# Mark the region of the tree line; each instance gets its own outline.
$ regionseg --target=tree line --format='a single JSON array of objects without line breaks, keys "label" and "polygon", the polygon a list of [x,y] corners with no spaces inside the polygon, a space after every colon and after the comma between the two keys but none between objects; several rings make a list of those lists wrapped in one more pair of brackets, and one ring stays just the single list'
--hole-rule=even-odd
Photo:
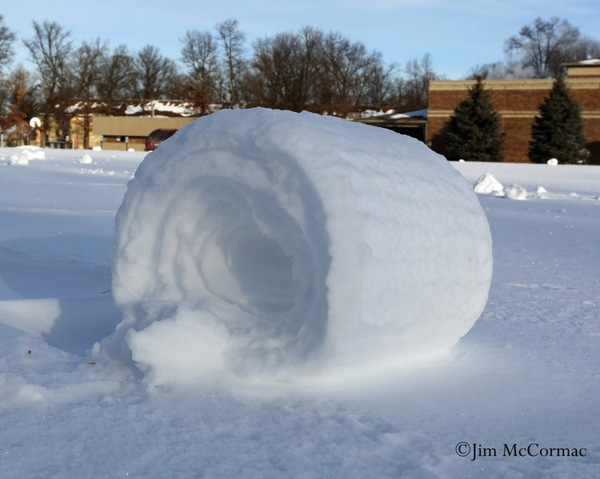
[{"label": "tree line", "polygon": [[12,45],[17,39],[0,17],[0,128],[7,128],[40,114],[60,124],[68,121],[73,104],[76,100],[82,113],[91,111],[92,105],[100,114],[116,114],[123,101],[140,100],[143,107],[152,108],[153,100],[167,99],[188,101],[196,108],[199,115],[210,113],[212,103],[227,106],[251,104],[300,111],[308,105],[322,104],[327,105],[388,106],[406,110],[424,108],[427,103],[428,82],[436,77],[430,55],[408,61],[404,68],[385,62],[380,51],[370,51],[363,43],[351,41],[339,33],[327,33],[309,26],[295,33],[282,33],[254,42],[252,55],[247,55],[246,39],[237,20],[231,19],[218,23],[213,31],[188,30],[180,39],[180,60],[176,61],[163,55],[157,46],[147,45],[137,52],[131,52],[125,44],[111,49],[107,41],[99,38],[75,45],[70,32],[56,22],[33,22],[33,36],[22,39],[34,68],[32,72],[20,65],[8,70],[14,56]]},{"label": "tree line", "polygon": [[505,61],[498,61],[475,66],[470,71],[468,78],[475,79],[479,77],[486,79],[521,78],[533,78],[546,79],[557,78],[564,75],[564,63],[600,57],[600,42],[591,36],[582,34],[580,30],[567,20],[553,17],[546,21],[538,17],[531,24],[523,26],[517,34],[510,37],[505,41],[504,52],[507,56]]},{"label": "tree line", "polygon": [[[107,40],[98,38],[75,45],[70,32],[56,22],[33,22],[33,35],[22,40],[34,69],[30,71],[20,64],[12,68],[16,37],[0,17],[0,130],[26,124],[26,120],[40,113],[44,122],[52,116],[55,124],[67,126],[75,100],[83,113],[117,114],[124,101],[137,100],[152,114],[152,100],[168,99],[189,101],[201,116],[211,111],[211,105],[256,105],[300,111],[310,105],[386,106],[400,110],[421,109],[427,106],[429,81],[444,78],[435,72],[430,54],[408,61],[402,66],[384,61],[381,53],[335,32],[326,32],[309,27],[256,40],[249,55],[245,35],[236,19],[229,19],[219,23],[210,31],[188,30],[180,39],[180,58],[176,61],[163,55],[157,46],[147,45],[134,53],[124,44],[111,49]],[[556,76],[564,62],[600,56],[600,43],[582,34],[567,21],[555,18],[545,21],[539,18],[506,41],[505,52],[519,58],[505,63],[499,62],[473,67],[470,77],[485,77],[526,75],[535,79]]]}]

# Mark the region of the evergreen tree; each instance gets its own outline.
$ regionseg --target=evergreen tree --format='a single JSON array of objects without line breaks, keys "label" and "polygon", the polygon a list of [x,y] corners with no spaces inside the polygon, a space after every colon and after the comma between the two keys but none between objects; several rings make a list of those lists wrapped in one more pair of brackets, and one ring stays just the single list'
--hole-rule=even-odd
[{"label": "evergreen tree", "polygon": [[467,161],[501,162],[503,158],[503,148],[504,136],[501,130],[501,119],[492,102],[490,94],[483,86],[482,80],[479,76],[476,84],[469,91],[469,97],[458,105],[445,129],[445,142],[446,154],[449,160],[455,160],[463,159]]},{"label": "evergreen tree", "polygon": [[540,107],[540,115],[536,117],[532,126],[532,140],[530,144],[529,157],[532,162],[541,163],[553,158],[558,159],[561,163],[576,164],[586,164],[590,153],[585,148],[586,141],[580,107],[578,103],[572,96],[563,78],[559,77],[555,81],[549,96]]}]

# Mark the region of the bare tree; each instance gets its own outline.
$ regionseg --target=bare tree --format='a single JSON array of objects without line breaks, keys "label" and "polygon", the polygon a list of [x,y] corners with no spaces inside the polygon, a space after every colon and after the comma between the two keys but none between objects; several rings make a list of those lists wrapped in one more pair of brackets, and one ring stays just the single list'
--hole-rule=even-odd
[{"label": "bare tree", "polygon": [[537,17],[532,24],[522,27],[518,35],[513,36],[506,40],[505,49],[507,53],[517,53],[521,55],[523,67],[532,67],[534,78],[549,78],[561,76],[563,72],[562,63],[586,59],[589,54],[600,52],[600,47],[597,42],[587,37],[583,37],[578,28],[574,27],[566,20],[553,17],[548,22]]},{"label": "bare tree", "polygon": [[240,85],[240,81],[244,74],[246,66],[244,59],[244,48],[245,34],[239,30],[239,24],[237,20],[233,19],[229,19],[216,25],[217,32],[220,38],[223,51],[223,69],[225,73],[224,84],[223,100],[233,105],[238,104],[241,100]]},{"label": "bare tree", "polygon": [[523,67],[519,61],[512,60],[508,60],[505,62],[500,61],[483,64],[479,64],[474,67],[472,67],[467,75],[466,79],[476,80],[477,78],[488,79],[508,79],[531,78],[532,74],[532,69],[529,67]]},{"label": "bare tree", "polygon": [[98,95],[104,106],[104,113],[108,115],[115,115],[115,101],[127,98],[133,90],[134,74],[133,59],[125,45],[120,45],[113,50],[112,54],[101,57],[101,63],[97,87]]},{"label": "bare tree", "polygon": [[0,129],[4,130],[7,125],[7,118],[10,101],[10,96],[9,89],[2,75],[4,67],[6,67],[11,61],[14,53],[13,48],[15,37],[14,33],[9,30],[4,23],[3,16],[0,14]]},{"label": "bare tree", "polygon": [[4,20],[2,15],[0,15],[0,70],[10,63],[12,59],[14,53],[13,48],[13,44],[15,40],[15,36],[13,32],[4,24]]},{"label": "bare tree", "polygon": [[322,87],[321,103],[331,103],[360,105],[364,103],[369,83],[369,72],[382,63],[381,53],[377,52],[369,53],[364,45],[360,42],[352,43],[338,33],[330,33],[323,40],[321,50],[321,59],[324,69],[324,77]]},{"label": "bare tree", "polygon": [[324,36],[322,32],[311,27],[304,27],[298,36],[299,41],[301,48],[301,53],[298,66],[299,73],[298,92],[295,96],[298,109],[302,103],[305,105],[311,102],[314,102],[317,97],[316,90],[323,68],[320,62],[321,48]]},{"label": "bare tree", "polygon": [[75,51],[72,67],[72,72],[74,76],[77,97],[85,99],[97,98],[97,90],[101,75],[101,70],[103,67],[108,49],[107,43],[99,38],[91,42],[83,42],[81,46]]},{"label": "bare tree", "polygon": [[587,59],[600,58],[600,42],[588,36],[583,36],[578,44],[574,46],[572,52],[571,57],[568,61],[578,61]]},{"label": "bare tree", "polygon": [[367,90],[365,95],[366,103],[370,105],[390,105],[394,103],[396,87],[395,89],[394,73],[397,67],[393,64],[387,66],[380,62],[372,67],[368,74]]},{"label": "bare tree", "polygon": [[405,76],[400,79],[398,83],[399,97],[398,103],[401,108],[406,109],[421,109],[427,107],[428,101],[429,83],[438,78],[433,68],[433,64],[430,54],[426,53],[420,60],[416,59],[412,59],[407,62],[404,71]]},{"label": "bare tree", "polygon": [[209,32],[200,32],[196,30],[187,31],[184,38],[180,40],[183,45],[181,53],[182,57],[182,62],[187,68],[186,76],[184,79],[184,86],[190,94],[191,98],[199,109],[201,114],[207,113],[209,103],[214,101],[217,93],[218,77],[219,73],[218,66],[218,47],[213,35]]},{"label": "bare tree", "polygon": [[83,138],[84,148],[88,149],[90,144],[89,139],[91,127],[90,117],[92,112],[92,100],[96,99],[98,95],[98,87],[100,80],[102,65],[108,49],[107,43],[98,38],[92,42],[84,42],[75,52],[72,64],[73,86],[75,94],[80,100],[80,110],[83,115]]},{"label": "bare tree", "polygon": [[147,45],[134,57],[134,90],[136,97],[142,100],[149,100],[152,115],[154,115],[154,101],[163,98],[169,93],[172,82],[177,72],[176,65],[174,61],[162,55],[157,47]]},{"label": "bare tree", "polygon": [[[70,96],[70,91],[68,61],[73,48],[70,39],[70,32],[55,22],[45,21],[42,25],[33,20],[34,38],[23,41],[30,54],[30,59],[36,65],[39,78],[40,90],[42,96],[41,105],[43,116],[43,130],[47,134],[51,124],[50,117],[55,118],[57,128],[64,131],[67,127],[65,113],[66,101]],[[42,137],[42,146],[45,145],[45,137]],[[57,109],[56,104],[62,104],[62,108]]]},{"label": "bare tree", "polygon": [[314,90],[319,78],[320,65],[318,57],[322,34],[318,31],[306,26],[299,34],[287,33],[278,34],[274,37],[258,40],[254,46],[255,52],[252,64],[252,73],[248,76],[249,96],[255,101],[266,106],[301,111],[314,97]]}]

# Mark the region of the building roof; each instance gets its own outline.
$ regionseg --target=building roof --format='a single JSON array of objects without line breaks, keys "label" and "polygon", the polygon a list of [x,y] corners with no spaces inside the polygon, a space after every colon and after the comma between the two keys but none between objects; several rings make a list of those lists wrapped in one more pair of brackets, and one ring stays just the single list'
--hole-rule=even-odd
[{"label": "building roof", "polygon": [[600,66],[600,58],[595,58],[597,59],[589,59],[576,62],[572,62],[564,63],[563,65],[567,67],[589,67]]}]

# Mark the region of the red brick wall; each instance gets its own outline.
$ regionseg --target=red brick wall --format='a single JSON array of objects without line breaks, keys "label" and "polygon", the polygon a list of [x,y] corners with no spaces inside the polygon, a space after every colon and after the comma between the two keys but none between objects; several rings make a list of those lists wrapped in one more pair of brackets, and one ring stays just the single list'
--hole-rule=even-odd
[{"label": "red brick wall", "polygon": [[[505,162],[529,162],[528,156],[529,144],[531,140],[531,126],[540,106],[548,95],[552,84],[551,80],[526,80],[520,85],[514,81],[487,81],[484,86],[490,91],[493,102],[502,117],[502,128],[505,135]],[[468,88],[475,82],[440,82],[429,90],[429,112],[426,141],[434,150],[444,154],[444,148],[442,132],[452,113],[461,101],[468,97]],[[571,92],[582,108],[586,136],[588,140],[587,148],[591,151],[591,163],[600,164],[600,79],[586,80],[581,88],[577,88],[578,80],[570,81]]]}]

